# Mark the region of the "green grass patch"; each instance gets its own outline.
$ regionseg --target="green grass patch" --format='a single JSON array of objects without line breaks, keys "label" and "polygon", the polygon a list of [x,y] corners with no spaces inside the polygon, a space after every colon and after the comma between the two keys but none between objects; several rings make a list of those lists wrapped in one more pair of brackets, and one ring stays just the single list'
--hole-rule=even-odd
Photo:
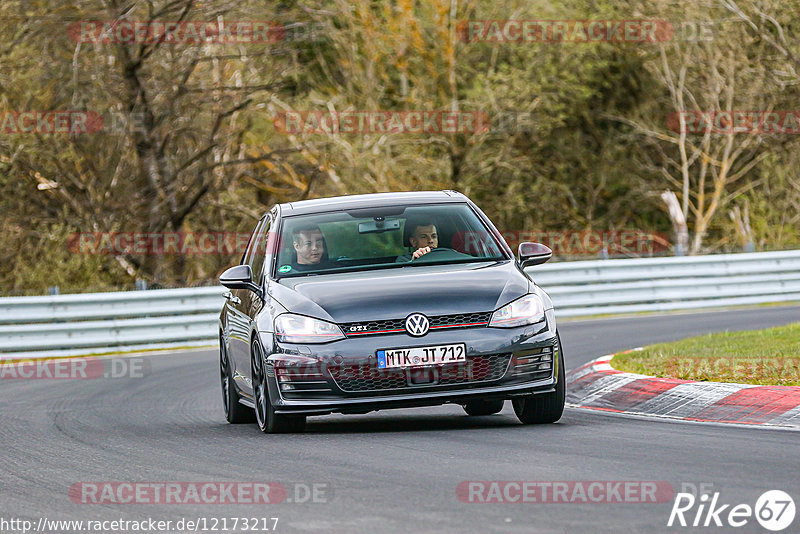
[{"label": "green grass patch", "polygon": [[767,385],[800,386],[800,322],[785,326],[753,331],[715,333],[674,342],[651,345],[640,351],[617,355],[613,359],[612,366],[618,370],[660,377],[667,377],[691,380]]}]

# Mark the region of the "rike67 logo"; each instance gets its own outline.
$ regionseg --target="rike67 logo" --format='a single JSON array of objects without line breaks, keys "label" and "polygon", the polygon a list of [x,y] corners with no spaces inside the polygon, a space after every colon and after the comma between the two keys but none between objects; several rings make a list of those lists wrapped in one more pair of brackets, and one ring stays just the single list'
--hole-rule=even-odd
[{"label": "rike67 logo", "polygon": [[753,506],[744,502],[734,505],[720,501],[720,492],[704,493],[697,497],[692,493],[677,493],[668,521],[666,526],[696,527],[727,526],[736,528],[751,524],[754,518],[765,529],[776,532],[781,531],[792,525],[795,518],[796,509],[794,501],[790,495],[780,490],[769,490],[760,495]]}]

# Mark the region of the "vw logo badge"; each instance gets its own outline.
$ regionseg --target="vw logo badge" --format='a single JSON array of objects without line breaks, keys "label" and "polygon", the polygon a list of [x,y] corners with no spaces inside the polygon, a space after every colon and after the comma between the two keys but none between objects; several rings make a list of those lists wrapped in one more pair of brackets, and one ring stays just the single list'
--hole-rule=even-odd
[{"label": "vw logo badge", "polygon": [[417,337],[425,335],[429,329],[429,321],[426,316],[418,313],[415,313],[408,316],[405,322],[405,327],[409,335]]}]

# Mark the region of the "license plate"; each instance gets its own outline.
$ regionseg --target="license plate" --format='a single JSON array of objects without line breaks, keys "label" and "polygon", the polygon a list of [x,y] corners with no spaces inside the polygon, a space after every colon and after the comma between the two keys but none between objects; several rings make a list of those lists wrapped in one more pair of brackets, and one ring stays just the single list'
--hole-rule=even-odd
[{"label": "license plate", "polygon": [[382,369],[395,368],[401,368],[419,366],[441,364],[466,361],[466,353],[465,344],[455,344],[435,346],[388,349],[377,351],[378,363],[378,368]]}]

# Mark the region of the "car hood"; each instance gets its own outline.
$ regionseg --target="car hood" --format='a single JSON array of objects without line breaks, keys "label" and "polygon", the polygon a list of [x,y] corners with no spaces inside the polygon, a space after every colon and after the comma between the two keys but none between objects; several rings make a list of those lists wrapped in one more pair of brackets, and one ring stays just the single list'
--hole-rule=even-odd
[{"label": "car hood", "polygon": [[268,293],[290,312],[316,317],[338,323],[405,318],[409,313],[418,312],[431,316],[449,314],[492,311],[529,292],[529,280],[511,260],[492,263],[475,263],[452,265],[426,266],[286,278],[269,283]]}]

